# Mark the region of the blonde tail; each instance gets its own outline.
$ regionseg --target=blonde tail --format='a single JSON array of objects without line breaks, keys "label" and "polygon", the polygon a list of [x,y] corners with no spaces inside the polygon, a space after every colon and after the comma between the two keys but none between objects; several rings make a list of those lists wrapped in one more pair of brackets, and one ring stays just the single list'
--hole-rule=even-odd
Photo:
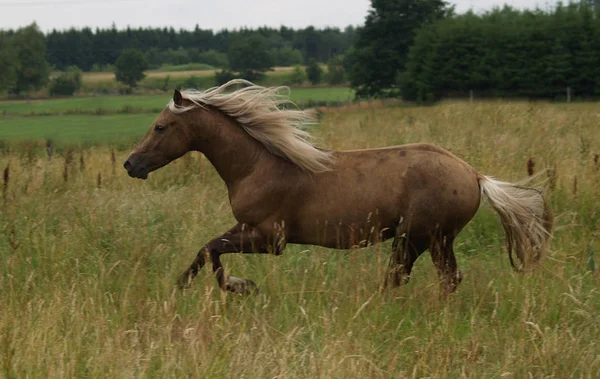
[{"label": "blonde tail", "polygon": [[[486,176],[480,176],[479,183],[483,194],[493,208],[499,215],[505,231],[509,258],[512,267],[519,272],[529,268],[531,264],[539,261],[547,252],[549,238],[552,230],[553,216],[551,209],[541,190],[527,186],[527,183],[511,183],[499,181]],[[513,249],[522,265],[517,266],[513,258]]]}]

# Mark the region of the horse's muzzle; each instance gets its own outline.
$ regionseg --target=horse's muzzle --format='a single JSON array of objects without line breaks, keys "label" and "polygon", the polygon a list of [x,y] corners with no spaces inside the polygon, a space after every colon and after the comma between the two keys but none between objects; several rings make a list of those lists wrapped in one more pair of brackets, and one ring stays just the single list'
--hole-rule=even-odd
[{"label": "horse's muzzle", "polygon": [[124,163],[124,167],[127,171],[128,175],[133,178],[146,179],[147,179],[149,171],[145,166],[134,163],[136,162],[132,159],[127,159]]}]

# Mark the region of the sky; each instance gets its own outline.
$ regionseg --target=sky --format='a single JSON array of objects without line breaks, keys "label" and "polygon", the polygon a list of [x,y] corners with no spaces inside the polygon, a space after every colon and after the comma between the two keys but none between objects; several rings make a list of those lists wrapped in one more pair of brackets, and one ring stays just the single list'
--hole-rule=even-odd
[{"label": "sky", "polygon": [[[86,26],[105,28],[109,27],[114,23],[119,30],[128,27],[169,27],[191,29],[197,24],[203,29],[234,29],[242,27],[255,28],[261,26],[278,27],[282,25],[295,28],[302,28],[312,25],[318,28],[329,26],[343,28],[349,25],[362,25],[370,5],[370,0],[127,0],[0,0],[0,29],[13,29],[36,22],[43,32],[55,29],[81,28]],[[532,8],[539,7],[543,9],[555,4],[557,0],[447,0],[456,6],[457,12],[462,13],[470,9],[478,12],[488,10],[506,4],[519,8]]]}]

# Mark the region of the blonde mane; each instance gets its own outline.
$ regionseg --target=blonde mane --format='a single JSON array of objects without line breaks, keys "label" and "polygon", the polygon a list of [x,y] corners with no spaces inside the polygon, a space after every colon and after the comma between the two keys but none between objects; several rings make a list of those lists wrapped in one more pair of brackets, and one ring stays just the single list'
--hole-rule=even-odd
[{"label": "blonde mane", "polygon": [[[289,99],[289,87],[278,87],[266,88],[241,79],[235,79],[219,87],[214,87],[204,91],[186,90],[181,92],[183,98],[193,103],[189,106],[178,106],[171,100],[167,107],[174,113],[182,113],[197,107],[211,106],[233,118],[239,123],[248,134],[260,142],[272,153],[287,159],[306,171],[313,172],[321,172],[331,170],[332,157],[331,153],[317,148],[310,142],[311,134],[299,128],[303,125],[316,123],[315,113],[293,109],[283,109],[282,106],[287,105],[296,106]],[[237,85],[245,86],[228,93],[228,90]],[[286,95],[281,94],[281,91],[288,91]]]}]

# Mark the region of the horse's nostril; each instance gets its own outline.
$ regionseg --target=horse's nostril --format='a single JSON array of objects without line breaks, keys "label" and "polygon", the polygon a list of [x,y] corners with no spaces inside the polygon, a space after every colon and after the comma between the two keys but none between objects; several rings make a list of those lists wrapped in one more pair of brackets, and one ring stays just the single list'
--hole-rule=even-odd
[{"label": "horse's nostril", "polygon": [[132,165],[131,164],[127,159],[124,163],[124,165],[123,165],[126,170],[128,171],[130,170]]}]

